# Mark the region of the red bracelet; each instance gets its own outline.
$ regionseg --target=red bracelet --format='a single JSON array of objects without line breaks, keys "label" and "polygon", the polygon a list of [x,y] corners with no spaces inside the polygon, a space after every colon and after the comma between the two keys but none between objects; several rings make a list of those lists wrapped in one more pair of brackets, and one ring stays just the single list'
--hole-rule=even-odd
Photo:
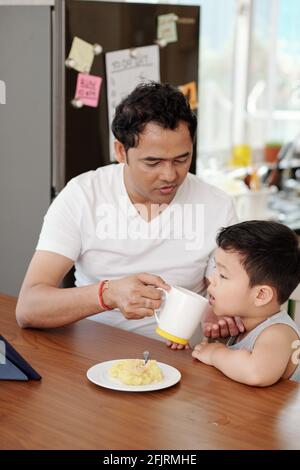
[{"label": "red bracelet", "polygon": [[[108,280],[104,280],[100,282],[99,287],[98,300],[99,298],[99,305],[105,310],[113,310],[113,308],[106,305],[103,300],[103,291],[106,290],[104,289],[109,287],[108,284]],[[107,283],[106,287],[105,284],[105,283]]]}]

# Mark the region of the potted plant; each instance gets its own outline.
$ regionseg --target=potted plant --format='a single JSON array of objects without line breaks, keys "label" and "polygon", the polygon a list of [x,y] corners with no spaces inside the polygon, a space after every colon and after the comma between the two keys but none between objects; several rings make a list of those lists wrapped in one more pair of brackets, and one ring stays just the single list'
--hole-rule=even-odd
[{"label": "potted plant", "polygon": [[282,144],[281,142],[273,141],[269,141],[271,142],[267,142],[264,147],[264,158],[266,162],[271,163],[276,163],[278,159],[278,154],[282,146]]}]

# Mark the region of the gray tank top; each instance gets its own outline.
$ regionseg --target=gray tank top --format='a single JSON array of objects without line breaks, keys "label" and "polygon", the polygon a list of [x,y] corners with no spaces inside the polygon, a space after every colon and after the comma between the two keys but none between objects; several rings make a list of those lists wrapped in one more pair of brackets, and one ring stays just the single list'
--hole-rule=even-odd
[{"label": "gray tank top", "polygon": [[[300,339],[300,331],[297,325],[285,311],[281,311],[276,314],[270,317],[264,321],[247,334],[240,342],[236,343],[235,342],[238,337],[232,337],[228,340],[227,345],[230,349],[245,349],[252,352],[256,340],[261,333],[267,328],[272,325],[277,324],[284,324],[289,326],[295,331]],[[290,379],[295,381],[300,382],[300,362],[298,365]],[[299,349],[299,346],[294,350]]]}]

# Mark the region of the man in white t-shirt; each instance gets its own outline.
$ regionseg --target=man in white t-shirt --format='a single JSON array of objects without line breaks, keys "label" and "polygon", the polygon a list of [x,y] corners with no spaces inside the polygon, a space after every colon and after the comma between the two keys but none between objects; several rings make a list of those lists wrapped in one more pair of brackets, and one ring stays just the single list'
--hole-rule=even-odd
[{"label": "man in white t-shirt", "polygon": [[[223,192],[189,173],[197,121],[184,96],[176,89],[168,85],[149,83],[137,87],[117,108],[112,127],[115,138],[115,151],[118,162],[83,174],[71,180],[52,203],[45,217],[38,244],[21,289],[16,312],[18,323],[23,327],[57,327],[88,317],[104,323],[159,339],[155,334],[154,310],[161,305],[162,294],[158,287],[169,290],[169,285],[175,284],[204,294],[206,274],[212,269],[212,257],[217,231],[222,227],[237,222],[231,199]],[[213,317],[207,320],[205,333],[214,337],[243,331],[243,326],[231,319],[222,319],[217,322]],[[60,282],[75,264],[75,288],[60,288]]]}]

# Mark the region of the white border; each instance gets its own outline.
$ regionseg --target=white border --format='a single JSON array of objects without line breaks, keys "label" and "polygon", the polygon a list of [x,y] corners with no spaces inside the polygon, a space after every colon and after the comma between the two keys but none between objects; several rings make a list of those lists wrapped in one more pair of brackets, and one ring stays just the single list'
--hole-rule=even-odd
[{"label": "white border", "polygon": [[55,0],[0,0],[0,6],[4,5],[5,6],[54,6]]}]

